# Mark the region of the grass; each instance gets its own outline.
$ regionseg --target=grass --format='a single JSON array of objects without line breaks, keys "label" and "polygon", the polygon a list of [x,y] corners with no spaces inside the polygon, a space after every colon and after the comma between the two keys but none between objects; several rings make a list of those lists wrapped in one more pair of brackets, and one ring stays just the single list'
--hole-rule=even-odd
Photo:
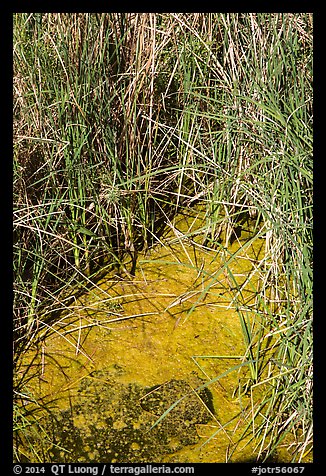
[{"label": "grass", "polygon": [[[312,14],[67,14],[35,14],[14,15],[14,328],[15,362],[19,362],[22,355],[72,302],[72,293],[82,293],[95,284],[100,274],[109,271],[133,274],[138,252],[156,243],[177,214],[190,207],[198,207],[203,213],[203,226],[194,235],[203,245],[213,249],[225,249],[248,227],[265,240],[265,258],[254,268],[260,284],[254,304],[244,302],[239,284],[226,260],[225,270],[235,289],[234,301],[242,324],[252,373],[251,392],[258,386],[264,387],[265,399],[253,404],[248,430],[256,442],[257,459],[268,458],[282,442],[286,433],[296,433],[298,442],[293,448],[293,461],[301,461],[311,450],[312,440]],[[274,354],[266,369],[264,354],[268,341]]]}]

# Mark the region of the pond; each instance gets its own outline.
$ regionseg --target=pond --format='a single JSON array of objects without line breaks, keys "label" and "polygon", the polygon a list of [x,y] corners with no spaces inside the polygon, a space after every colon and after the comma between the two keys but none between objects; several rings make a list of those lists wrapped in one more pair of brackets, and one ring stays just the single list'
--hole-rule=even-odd
[{"label": "pond", "polygon": [[[26,460],[50,462],[199,462],[252,461],[255,451],[249,435],[238,441],[248,425],[246,413],[252,404],[251,398],[259,398],[259,387],[255,396],[244,390],[250,377],[250,369],[246,362],[248,355],[236,297],[240,293],[247,310],[255,303],[259,280],[255,265],[264,255],[264,240],[235,241],[229,249],[212,250],[181,234],[181,223],[163,242],[139,257],[135,277],[106,276],[71,306],[60,320],[53,325],[36,350],[31,350],[25,357],[20,372],[28,370],[30,392],[37,396],[40,431],[32,427],[28,431],[29,444],[23,442]],[[290,460],[285,448],[282,461]],[[258,318],[253,312],[249,320]]]}]

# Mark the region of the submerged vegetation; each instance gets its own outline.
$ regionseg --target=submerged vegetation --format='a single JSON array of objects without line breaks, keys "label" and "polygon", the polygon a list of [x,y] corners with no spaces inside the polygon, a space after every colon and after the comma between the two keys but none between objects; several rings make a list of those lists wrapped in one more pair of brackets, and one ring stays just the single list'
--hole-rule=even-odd
[{"label": "submerged vegetation", "polygon": [[[245,391],[261,386],[264,396],[248,410],[245,436],[251,435],[258,460],[268,459],[289,434],[293,435],[292,461],[302,461],[312,450],[312,82],[312,14],[186,14],[70,14],[15,14],[14,23],[14,362],[18,370],[23,354],[47,335],[58,318],[62,320],[78,297],[94,286],[107,273],[133,278],[139,253],[161,242],[168,230],[175,229],[175,218],[193,213],[200,215],[200,226],[190,226],[177,237],[224,255],[223,272],[233,293],[233,303],[241,323],[246,350],[243,361],[249,364],[251,378]],[[26,401],[37,403],[37,397],[27,390],[28,375],[17,372],[14,384],[15,410],[14,433],[18,436],[38,420],[37,410],[31,415],[24,411]],[[231,245],[236,241],[244,251],[256,238],[264,243],[264,257],[251,261],[252,269],[241,283],[232,271],[232,261],[238,258]],[[257,276],[254,302],[248,303],[242,291],[244,286],[252,286],[252,274]],[[16,451],[15,458],[19,461],[23,456]],[[266,361],[266,347],[272,356]]]}]

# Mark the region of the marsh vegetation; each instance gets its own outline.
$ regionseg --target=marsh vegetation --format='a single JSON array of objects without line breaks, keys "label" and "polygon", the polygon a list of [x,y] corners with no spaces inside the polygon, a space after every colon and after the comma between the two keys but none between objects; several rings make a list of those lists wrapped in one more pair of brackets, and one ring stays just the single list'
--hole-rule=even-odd
[{"label": "marsh vegetation", "polygon": [[[239,395],[259,386],[265,390],[260,401],[243,410],[242,418],[247,422],[241,437],[252,440],[257,460],[268,459],[291,434],[291,457],[296,463],[312,456],[312,210],[312,154],[312,14],[170,14],[16,14],[14,18],[14,303],[13,310],[15,378],[14,385],[14,412],[15,460],[25,459],[18,440],[29,446],[25,435],[33,425],[40,425],[37,396],[29,385],[29,371],[20,372],[22,359],[30,349],[41,346],[59,320],[62,330],[71,313],[71,306],[107,275],[131,281],[136,272],[138,259],[158,244],[164,248],[166,235],[173,232],[175,239],[223,257],[202,290],[188,310],[189,315],[223,277],[241,326],[244,347],[242,362],[251,371],[245,387],[238,389]],[[264,253],[251,257],[248,273],[240,281],[231,266],[259,239]],[[205,274],[204,264],[188,261],[196,274]],[[119,302],[114,298],[104,303],[114,316]],[[255,298],[248,301],[244,288],[251,288]],[[181,216],[188,227],[176,227]],[[26,411],[27,403],[33,403],[34,412]]]}]

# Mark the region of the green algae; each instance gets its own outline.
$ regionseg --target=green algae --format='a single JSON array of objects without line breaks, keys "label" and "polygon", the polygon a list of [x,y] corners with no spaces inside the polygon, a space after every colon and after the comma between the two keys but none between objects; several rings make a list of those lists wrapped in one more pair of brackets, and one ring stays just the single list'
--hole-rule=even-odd
[{"label": "green algae", "polygon": [[[51,331],[42,341],[41,349],[25,359],[25,365],[36,373],[29,383],[47,411],[40,419],[47,438],[40,442],[35,441],[45,461],[66,462],[147,462],[218,462],[251,460],[255,453],[253,442],[243,436],[247,427],[246,414],[254,402],[246,392],[237,393],[252,377],[252,369],[244,363],[251,357],[244,334],[244,325],[250,326],[251,332],[257,315],[249,312],[251,304],[255,304],[260,276],[256,263],[263,258],[264,248],[263,240],[236,241],[227,249],[210,250],[196,241],[196,219],[190,225],[182,220],[162,245],[155,247],[139,258],[134,279],[109,276],[103,279],[85,295],[81,296],[62,319],[51,327]],[[156,404],[149,405],[148,395],[156,396],[157,389],[173,387],[177,383],[178,391],[170,394],[167,399],[161,395]],[[203,399],[195,389],[212,380]],[[246,318],[239,318],[239,305],[246,303]],[[191,238],[181,232],[184,226],[193,231]],[[290,461],[290,456],[284,452],[281,461]],[[183,400],[170,411],[171,406],[179,399]],[[256,386],[256,399],[261,389]],[[33,461],[34,456],[30,453],[28,460]]]}]

